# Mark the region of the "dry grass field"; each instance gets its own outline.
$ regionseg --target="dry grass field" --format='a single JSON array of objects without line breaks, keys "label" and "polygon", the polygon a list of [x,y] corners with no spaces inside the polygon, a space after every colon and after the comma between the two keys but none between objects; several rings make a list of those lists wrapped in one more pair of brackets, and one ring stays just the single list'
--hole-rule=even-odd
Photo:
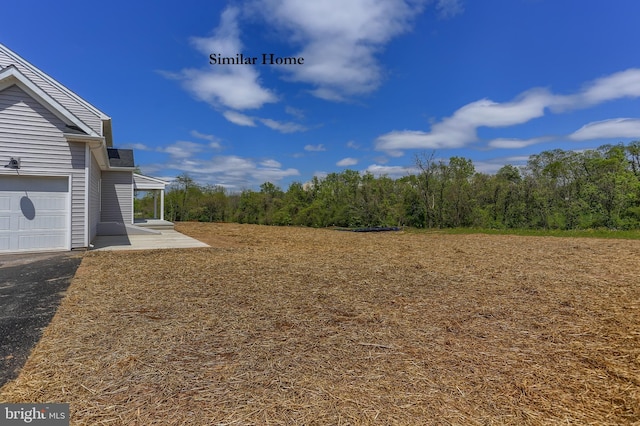
[{"label": "dry grass field", "polygon": [[183,223],[177,229],[210,244],[212,248],[198,249],[87,253],[62,305],[18,378],[0,389],[0,402],[70,402],[73,425],[361,425],[459,424],[463,425],[640,424],[640,241],[538,237],[389,233],[359,233],[246,225]]}]

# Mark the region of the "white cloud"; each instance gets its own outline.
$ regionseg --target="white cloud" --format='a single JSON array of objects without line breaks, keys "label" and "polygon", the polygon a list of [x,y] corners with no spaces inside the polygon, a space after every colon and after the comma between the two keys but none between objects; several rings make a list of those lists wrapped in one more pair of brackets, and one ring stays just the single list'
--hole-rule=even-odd
[{"label": "white cloud", "polygon": [[595,80],[587,84],[582,90],[575,94],[571,95],[559,95],[554,98],[554,102],[551,106],[552,110],[560,112],[567,110],[590,107],[608,101],[624,98],[635,98],[640,97],[640,69],[630,69],[619,72]]},{"label": "white cloud", "polygon": [[416,174],[420,171],[413,167],[395,166],[386,166],[375,164],[369,165],[365,171],[371,173],[376,176],[382,176],[384,175],[395,179],[412,174]]},{"label": "white cloud", "polygon": [[354,158],[348,157],[337,162],[336,165],[340,167],[345,167],[354,165],[358,164],[358,160]]},{"label": "white cloud", "polygon": [[[205,146],[191,142],[181,141],[158,150],[171,154],[171,161],[163,164],[144,165],[145,172],[173,170],[176,174],[186,173],[192,176],[198,183],[219,185],[235,190],[257,186],[267,181],[276,182],[284,178],[299,175],[299,170],[292,168],[283,168],[281,163],[273,159],[267,159],[257,163],[253,159],[234,155],[226,156],[214,156],[210,158],[201,158],[196,155],[205,153]],[[201,136],[212,136],[197,133]]]},{"label": "white cloud", "polygon": [[260,108],[266,103],[272,103],[277,101],[275,94],[269,90],[261,87],[258,81],[258,74],[250,67],[235,68],[231,66],[212,70],[184,69],[179,76],[186,90],[196,98],[206,102],[216,107],[223,106],[239,110]]},{"label": "white cloud", "polygon": [[259,163],[249,158],[232,155],[230,156],[215,156],[209,159],[195,158],[181,158],[175,159],[171,163],[146,167],[151,170],[169,169],[177,172],[176,174],[186,173],[192,176],[198,183],[219,185],[234,190],[257,186],[267,181],[276,182],[290,176],[296,176],[300,174],[298,170],[293,168],[284,169],[277,160],[265,160]]},{"label": "white cloud", "polygon": [[354,141],[352,140],[347,142],[346,146],[351,149],[355,149],[356,150],[360,148],[360,147],[361,146]]},{"label": "white cloud", "polygon": [[629,69],[594,81],[585,91],[583,95],[586,101],[592,104],[597,104],[606,101],[627,97],[640,97],[640,69]]},{"label": "white cloud", "polygon": [[196,143],[188,141],[178,141],[173,144],[166,147],[159,148],[158,151],[168,153],[171,157],[176,158],[188,158],[196,154],[204,151],[206,147],[201,144]]},{"label": "white cloud", "polygon": [[313,176],[318,178],[319,179],[323,179],[327,177],[329,173],[324,171],[317,171],[315,172],[314,172]]},{"label": "white cloud", "polygon": [[304,111],[303,111],[299,109],[288,106],[285,107],[285,112],[290,115],[291,115],[299,120],[303,120],[305,117]]},{"label": "white cloud", "polygon": [[[546,108],[557,113],[573,109],[590,107],[606,101],[630,97],[640,97],[640,69],[631,69],[598,79],[586,85],[584,89],[574,95],[555,95],[544,89],[533,89],[523,93],[510,102],[499,103],[486,99],[476,101],[459,108],[453,115],[433,124],[430,131],[416,130],[395,130],[378,137],[375,142],[375,148],[392,156],[402,155],[402,149],[436,149],[459,148],[478,141],[477,132],[478,127],[498,128],[519,125],[544,116]],[[517,148],[549,140],[548,136],[526,140],[510,139],[497,139],[490,142],[490,146],[496,148]],[[620,134],[612,133],[610,137],[622,137],[636,131],[636,123],[614,123]],[[598,130],[603,134],[604,124],[596,128],[586,129],[573,137],[584,137]],[[605,126],[610,128],[614,125],[610,123]]]},{"label": "white cloud", "polygon": [[253,117],[231,110],[227,110],[222,115],[229,121],[237,125],[244,126],[255,127],[257,121],[274,130],[284,133],[289,133],[302,132],[308,130],[306,126],[291,122],[282,122],[267,118]]},{"label": "white cloud", "polygon": [[274,130],[276,130],[282,133],[289,133],[302,132],[308,129],[304,126],[290,122],[281,122],[271,119],[260,118],[259,121],[266,126]]},{"label": "white cloud", "polygon": [[268,159],[260,163],[261,166],[269,168],[280,168],[282,164],[277,161],[272,159]]},{"label": "white cloud", "polygon": [[392,156],[397,156],[398,152],[404,149],[428,149],[459,148],[477,140],[477,128],[482,126],[489,127],[506,127],[521,124],[544,115],[544,109],[552,95],[543,90],[532,90],[524,93],[511,102],[499,103],[484,99],[470,103],[457,110],[454,114],[433,125],[430,132],[406,130],[402,131],[393,131],[381,136],[376,139],[376,149],[390,152]]},{"label": "white cloud", "polygon": [[[210,65],[205,69],[184,69],[177,73],[163,73],[164,76],[180,80],[184,88],[197,99],[204,101],[216,107],[222,106],[239,110],[261,108],[264,104],[276,102],[278,98],[274,92],[261,86],[258,73],[254,66],[237,65]],[[242,46],[238,24],[239,9],[232,7],[227,7],[221,16],[220,24],[211,37],[194,37],[190,40],[192,45],[207,59],[211,53],[219,54],[223,56],[234,57],[242,51]]]},{"label": "white cloud", "polygon": [[446,19],[457,15],[465,11],[462,5],[461,0],[438,0],[436,7],[440,18]]},{"label": "white cloud", "polygon": [[469,132],[470,128],[452,128],[446,129],[444,127],[430,132],[405,130],[403,131],[393,131],[377,138],[375,144],[376,149],[384,151],[390,156],[397,157],[403,155],[402,149],[429,149],[452,148],[460,147],[476,139],[475,131]]},{"label": "white cloud", "polygon": [[130,144],[125,144],[121,146],[126,149],[130,149],[142,151],[150,151],[154,149],[144,144],[140,143],[128,143]]},{"label": "white cloud", "polygon": [[347,101],[347,98],[337,91],[332,89],[326,88],[317,88],[319,89],[310,90],[309,93],[318,98],[322,99],[326,101],[335,102],[343,102]]},{"label": "white cloud", "polygon": [[569,136],[572,140],[578,141],[613,138],[640,138],[640,119],[628,118],[617,118],[612,119],[588,123]]},{"label": "white cloud", "polygon": [[228,66],[225,70],[236,70],[231,72],[217,70],[191,69],[184,69],[177,73],[161,71],[160,74],[167,78],[181,81],[186,91],[199,100],[204,101],[217,108],[222,107],[227,107],[240,110],[261,108],[265,103],[274,103],[278,101],[278,97],[271,90],[262,88],[258,81],[258,73],[247,67],[243,68],[232,68]]},{"label": "white cloud", "polygon": [[[312,86],[308,92],[315,96],[329,101],[344,101],[355,95],[367,94],[378,88],[382,81],[384,72],[376,57],[392,39],[411,30],[414,20],[432,0],[329,0],[310,2],[295,0],[247,0],[242,9],[237,6],[228,6],[221,15],[219,24],[210,37],[191,37],[190,44],[207,59],[212,54],[233,58],[244,50],[241,35],[242,18],[262,17],[264,22],[286,38],[286,42],[295,47],[291,52],[278,52],[279,56],[304,57],[304,65],[279,67],[289,81],[306,83]],[[261,85],[259,67],[250,65],[223,65],[213,64],[203,68],[187,68],[175,73],[161,72],[165,77],[179,80],[191,95],[216,107],[238,110],[257,109],[268,103],[278,102],[279,98],[274,91]],[[461,0],[436,0],[435,7],[440,17],[451,17],[463,12]],[[304,118],[301,111],[288,107],[286,112],[300,119]]]},{"label": "white cloud", "polygon": [[265,182],[270,182],[275,183],[287,177],[295,176],[299,176],[300,174],[298,170],[293,168],[284,169],[264,168],[258,168],[253,170],[250,176],[252,180],[256,184],[261,184]]},{"label": "white cloud", "polygon": [[529,156],[511,156],[509,157],[501,157],[485,160],[474,161],[473,164],[476,171],[482,173],[491,174],[495,174],[499,170],[506,165],[512,165],[517,167],[521,167],[525,165],[528,160]]},{"label": "white cloud", "polygon": [[250,9],[254,12],[263,15],[265,21],[287,34],[294,43],[302,46],[301,50],[288,56],[304,57],[304,66],[294,66],[283,68],[290,80],[307,83],[316,87],[310,92],[315,96],[331,101],[341,100],[352,95],[368,93],[376,89],[381,82],[383,73],[375,56],[392,39],[405,32],[410,30],[413,19],[416,15],[422,12],[425,1],[394,0],[334,0],[312,1],[286,0],[253,0]]},{"label": "white cloud", "polygon": [[323,144],[320,144],[316,145],[305,145],[304,150],[312,152],[315,152],[326,151],[326,149]]},{"label": "white cloud", "polygon": [[209,141],[209,147],[216,149],[220,149],[221,147],[220,143],[220,139],[213,135],[204,134],[199,132],[196,130],[192,130],[190,133],[192,136],[197,138]]},{"label": "white cloud", "polygon": [[243,126],[255,127],[256,126],[255,122],[253,118],[244,114],[234,111],[228,110],[223,113],[223,115],[226,119],[231,122],[238,125]]},{"label": "white cloud", "polygon": [[185,173],[189,174],[195,181],[201,184],[210,184],[223,186],[232,190],[240,190],[257,186],[265,182],[277,182],[287,177],[297,176],[301,173],[295,168],[284,168],[280,162],[272,158],[264,159],[257,161],[251,158],[234,155],[215,155],[210,157],[207,153],[212,152],[210,145],[218,140],[215,136],[192,130],[190,136],[209,141],[209,145],[186,141],[179,141],[164,147],[157,148],[157,151],[166,153],[170,155],[170,159],[164,163],[146,164],[142,167],[145,173],[154,174],[161,173],[166,176],[170,172],[175,176]]},{"label": "white cloud", "polygon": [[242,51],[242,44],[240,40],[240,32],[238,24],[239,9],[235,7],[227,7],[221,15],[220,22],[212,37],[192,37],[190,40],[193,46],[199,51],[207,54],[207,58],[210,53],[218,53],[224,55],[234,55]]},{"label": "white cloud", "polygon": [[538,89],[534,89],[524,93],[517,97],[515,101],[504,103],[499,103],[484,99],[466,105],[454,113],[451,124],[467,125],[474,128],[482,126],[493,127],[505,127],[523,123],[544,115],[544,109],[549,103],[552,97],[546,90]]},{"label": "white cloud", "polygon": [[499,138],[492,140],[488,143],[488,146],[493,148],[514,149],[521,148],[551,140],[553,138],[547,137],[539,137],[537,138],[524,139],[512,138]]}]

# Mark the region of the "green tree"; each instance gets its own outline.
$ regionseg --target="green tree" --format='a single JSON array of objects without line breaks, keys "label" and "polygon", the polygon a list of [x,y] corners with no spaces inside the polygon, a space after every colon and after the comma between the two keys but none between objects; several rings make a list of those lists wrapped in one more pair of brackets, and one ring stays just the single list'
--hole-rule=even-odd
[{"label": "green tree", "polygon": [[494,207],[494,222],[500,224],[501,227],[511,228],[522,227],[527,225],[522,192],[522,177],[519,169],[511,165],[505,165],[495,174]]},{"label": "green tree", "polygon": [[274,217],[276,213],[282,206],[284,194],[280,188],[270,182],[265,182],[260,187],[261,209],[259,223],[269,225],[274,225]]},{"label": "green tree", "polygon": [[[349,170],[330,174],[323,178],[315,177],[306,185],[294,181],[285,192],[271,182],[262,183],[258,192],[250,190],[234,193],[214,185],[201,186],[186,174],[179,175],[168,188],[165,200],[165,217],[172,221],[196,220],[207,221],[231,220],[246,223],[324,227],[333,225],[351,227],[391,225],[399,224],[418,227],[448,227],[471,226],[507,228],[560,228],[567,229],[597,227],[622,228],[627,229],[640,227],[640,140],[628,144],[604,145],[597,149],[578,152],[555,149],[532,155],[523,171],[511,165],[504,166],[494,175],[477,173],[471,160],[452,156],[447,162],[436,160],[434,153],[415,156],[417,173],[397,179]],[[151,201],[148,196],[134,200],[138,211]]]},{"label": "green tree", "polygon": [[170,186],[167,196],[165,198],[165,216],[171,221],[187,221],[199,218],[199,204],[202,192],[200,188],[196,183],[189,175],[185,173],[178,176]]},{"label": "green tree", "polygon": [[446,173],[443,173],[443,182],[442,184],[444,197],[441,200],[446,219],[442,217],[442,224],[445,226],[456,227],[467,226],[471,225],[473,221],[474,199],[471,190],[471,179],[475,172],[475,169],[471,160],[460,157],[451,157],[446,168]]},{"label": "green tree", "polygon": [[224,187],[213,185],[207,185],[202,189],[203,205],[202,215],[198,220],[210,222],[227,220],[228,214],[227,212],[228,208],[228,198]]},{"label": "green tree", "polygon": [[235,216],[235,220],[240,223],[259,224],[263,211],[262,195],[258,193],[250,190],[245,190],[239,195],[237,210]]},{"label": "green tree", "polygon": [[300,213],[309,206],[312,195],[310,191],[306,190],[300,182],[293,182],[289,187],[286,193],[284,194],[281,205],[274,215],[274,224],[279,225],[306,225],[307,223],[301,218]]}]

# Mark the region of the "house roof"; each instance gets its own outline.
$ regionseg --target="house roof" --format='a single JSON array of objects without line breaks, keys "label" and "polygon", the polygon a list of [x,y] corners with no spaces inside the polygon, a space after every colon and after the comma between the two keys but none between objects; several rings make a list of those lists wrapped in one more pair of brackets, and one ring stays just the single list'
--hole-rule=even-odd
[{"label": "house roof", "polygon": [[133,150],[127,149],[123,149],[107,148],[107,152],[109,161],[110,168],[134,168],[135,166],[133,152]]},{"label": "house roof", "polygon": [[[108,148],[113,145],[111,131],[111,118],[45,73],[0,43],[0,70],[5,78],[11,73],[13,78],[19,75],[19,80],[22,84],[30,89],[29,94],[38,100],[42,100],[42,96],[33,96],[44,92],[48,98],[43,105],[48,109],[53,106],[55,110],[62,111],[67,120],[62,119],[68,124],[74,125],[90,136],[100,136],[105,138],[105,142]],[[0,86],[3,81],[0,77]],[[56,111],[51,112],[57,115]],[[8,71],[12,69],[16,71]]]},{"label": "house roof", "polygon": [[0,91],[15,84],[27,93],[64,122],[71,133],[83,133],[90,136],[99,136],[95,131],[71,112],[34,83],[14,65],[10,65],[0,70]]},{"label": "house roof", "polygon": [[14,85],[17,86],[61,120],[66,126],[64,133],[65,138],[70,141],[87,143],[94,154],[99,166],[102,170],[113,169],[120,169],[132,171],[135,167],[133,150],[113,149],[111,119],[106,115],[52,78],[0,43],[0,91]]}]

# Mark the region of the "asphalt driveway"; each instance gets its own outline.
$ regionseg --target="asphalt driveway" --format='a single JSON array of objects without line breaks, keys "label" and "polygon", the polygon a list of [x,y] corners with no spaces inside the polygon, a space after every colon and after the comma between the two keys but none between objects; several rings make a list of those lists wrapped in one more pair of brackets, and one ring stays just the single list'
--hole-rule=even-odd
[{"label": "asphalt driveway", "polygon": [[7,255],[0,255],[0,386],[15,378],[26,361],[32,349],[39,340],[45,327],[49,324],[82,259],[82,253],[66,252],[62,253]]}]

